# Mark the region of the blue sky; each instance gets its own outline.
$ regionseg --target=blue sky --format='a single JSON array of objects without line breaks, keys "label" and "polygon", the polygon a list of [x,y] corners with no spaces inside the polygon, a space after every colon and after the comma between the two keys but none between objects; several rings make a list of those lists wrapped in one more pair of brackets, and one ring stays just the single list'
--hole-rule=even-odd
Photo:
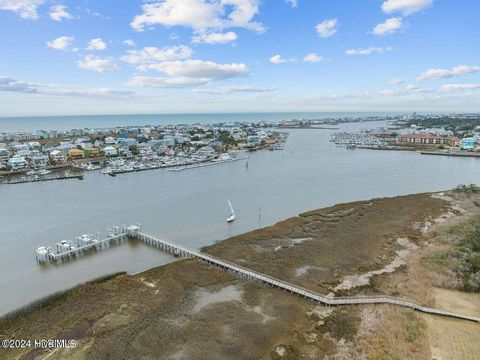
[{"label": "blue sky", "polygon": [[478,23],[480,4],[477,0],[262,0],[187,0],[135,1],[93,0],[64,1],[48,0],[0,0],[0,116],[83,114],[284,111],[480,111],[480,27]]}]

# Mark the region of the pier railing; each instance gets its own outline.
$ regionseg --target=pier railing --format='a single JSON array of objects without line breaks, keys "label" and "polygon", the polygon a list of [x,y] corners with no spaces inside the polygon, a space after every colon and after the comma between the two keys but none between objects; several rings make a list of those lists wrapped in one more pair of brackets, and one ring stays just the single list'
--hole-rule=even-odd
[{"label": "pier railing", "polygon": [[390,304],[410,308],[421,312],[480,322],[480,318],[463,314],[423,306],[409,300],[385,295],[367,296],[335,297],[330,297],[321,295],[315,292],[304,288],[241,266],[225,260],[220,259],[211,255],[186,248],[158,238],[153,235],[142,232],[138,232],[138,236],[140,240],[147,239],[152,243],[157,243],[159,247],[178,255],[182,256],[199,258],[207,263],[221,268],[227,271],[238,275],[242,278],[261,282],[277,288],[282,289],[310,300],[333,306],[340,305],[381,304]]},{"label": "pier railing", "polygon": [[[263,283],[299,296],[315,302],[331,306],[342,305],[383,304],[388,304],[405,307],[425,313],[445,316],[454,318],[480,322],[480,317],[473,316],[427,307],[409,300],[385,295],[338,297],[325,296],[305,288],[244,267],[223,259],[173,243],[142,231],[138,225],[132,225],[119,228],[102,240],[97,240],[87,245],[57,253],[47,247],[37,248],[37,261],[44,262],[55,262],[83,255],[91,251],[108,247],[113,243],[123,242],[129,239],[137,239],[148,245],[153,246],[170,253],[178,257],[195,258],[247,280]],[[41,259],[38,253],[40,249],[48,249]]]}]

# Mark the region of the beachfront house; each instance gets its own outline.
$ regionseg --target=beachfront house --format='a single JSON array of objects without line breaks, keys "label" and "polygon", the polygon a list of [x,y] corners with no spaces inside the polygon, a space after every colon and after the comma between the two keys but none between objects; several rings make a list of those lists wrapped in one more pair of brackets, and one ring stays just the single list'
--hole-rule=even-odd
[{"label": "beachfront house", "polygon": [[9,150],[4,148],[0,148],[0,164],[5,164],[7,163],[10,156],[10,152]]},{"label": "beachfront house", "polygon": [[43,154],[36,154],[32,156],[30,160],[31,165],[35,168],[44,168],[48,165],[49,159],[47,155]]},{"label": "beachfront house", "polygon": [[84,151],[85,150],[81,149],[73,148],[75,149],[70,149],[68,153],[68,158],[71,159],[82,159],[84,156]]},{"label": "beachfront house", "polygon": [[121,138],[120,137],[119,142],[124,148],[130,148],[130,146],[134,146],[138,144],[137,140],[133,138]]},{"label": "beachfront house", "polygon": [[106,146],[103,150],[104,156],[109,157],[113,157],[118,155],[117,149],[112,146]]},{"label": "beachfront house", "polygon": [[115,145],[117,142],[115,138],[111,137],[106,137],[104,141],[106,145]]},{"label": "beachfront house", "polygon": [[28,162],[25,158],[25,157],[19,155],[15,155],[9,159],[7,165],[8,163],[8,167],[13,170],[19,170],[24,169],[28,167]]},{"label": "beachfront house", "polygon": [[66,161],[66,157],[63,151],[62,151],[55,149],[51,151],[50,151],[49,155],[50,159],[51,162],[56,165],[65,163]]},{"label": "beachfront house", "polygon": [[210,157],[215,155],[216,154],[214,149],[210,146],[205,146],[201,148],[196,152],[200,155],[202,155]]},{"label": "beachfront house", "polygon": [[467,137],[462,139],[461,140],[459,146],[462,150],[473,150],[475,147],[476,143],[474,138],[472,137]]}]

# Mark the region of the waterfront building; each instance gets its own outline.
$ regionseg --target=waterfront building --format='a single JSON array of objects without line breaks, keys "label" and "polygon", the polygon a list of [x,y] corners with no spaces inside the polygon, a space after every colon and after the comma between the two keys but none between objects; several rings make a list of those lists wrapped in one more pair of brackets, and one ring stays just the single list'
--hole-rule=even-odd
[{"label": "waterfront building", "polygon": [[251,135],[247,137],[247,141],[249,145],[254,145],[252,146],[259,145],[261,142],[261,140],[259,136],[255,135]]},{"label": "waterfront building", "polygon": [[47,155],[41,154],[36,154],[31,157],[31,165],[36,168],[44,168],[48,165],[49,159]]},{"label": "waterfront building", "polygon": [[196,152],[199,154],[207,156],[214,156],[215,154],[215,150],[210,146],[205,146],[201,148]]},{"label": "waterfront building", "polygon": [[107,147],[103,148],[103,152],[105,156],[110,157],[117,156],[118,154],[118,153],[117,149],[112,146],[105,146]]},{"label": "waterfront building", "polygon": [[29,142],[28,145],[30,150],[37,150],[41,149],[42,146],[41,145],[39,142]]},{"label": "waterfront building", "polygon": [[88,147],[84,149],[84,156],[87,157],[99,157],[101,154],[99,149],[95,147]]},{"label": "waterfront building", "polygon": [[58,165],[58,164],[62,164],[66,162],[66,158],[64,153],[62,151],[55,149],[48,154],[52,163]]},{"label": "waterfront building", "polygon": [[71,159],[80,159],[84,157],[84,150],[73,148],[75,149],[70,149],[68,153],[68,158]]},{"label": "waterfront building", "polygon": [[476,143],[474,138],[472,137],[468,137],[461,139],[461,140],[459,145],[461,149],[466,150],[471,150],[475,147]]},{"label": "waterfront building", "polygon": [[59,145],[54,148],[57,150],[63,152],[63,153],[66,157],[70,149],[76,148],[76,146],[68,141],[62,141]]},{"label": "waterfront building", "polygon": [[138,141],[136,139],[132,138],[121,138],[120,137],[119,142],[123,147],[128,148],[131,146],[134,146],[138,144]]},{"label": "waterfront building", "polygon": [[4,148],[0,148],[0,164],[2,164],[7,163],[10,156],[10,151],[8,149]]},{"label": "waterfront building", "polygon": [[454,146],[458,145],[458,138],[454,137],[435,136],[435,135],[428,133],[417,133],[411,134],[400,135],[397,140],[397,142],[418,145],[445,145]]},{"label": "waterfront building", "polygon": [[16,151],[16,154],[23,157],[30,157],[32,155],[32,151],[28,149],[23,149]]},{"label": "waterfront building", "polygon": [[113,145],[117,143],[118,142],[114,139],[116,138],[110,137],[106,137],[104,142],[105,142],[106,145]]},{"label": "waterfront building", "polygon": [[8,164],[9,168],[13,170],[17,170],[24,169],[28,167],[28,162],[25,158],[25,157],[19,155],[15,155],[8,160]]}]

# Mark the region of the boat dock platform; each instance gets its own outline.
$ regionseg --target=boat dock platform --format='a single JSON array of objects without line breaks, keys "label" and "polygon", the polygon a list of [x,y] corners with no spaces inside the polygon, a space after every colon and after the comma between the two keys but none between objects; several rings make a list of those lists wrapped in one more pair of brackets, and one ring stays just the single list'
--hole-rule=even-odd
[{"label": "boat dock platform", "polygon": [[32,183],[60,180],[73,179],[83,180],[84,176],[85,175],[70,175],[68,176],[61,176],[49,178],[28,179],[8,181],[1,182],[0,184],[11,185],[15,184]]},{"label": "boat dock platform", "polygon": [[65,240],[56,244],[56,251],[49,247],[40,247],[35,251],[37,262],[56,262],[83,255],[91,251],[109,247],[113,243],[120,243],[132,239],[138,239],[146,244],[163,250],[177,257],[196,258],[207,264],[218,268],[246,280],[262,283],[280,289],[309,300],[329,306],[372,304],[387,304],[405,307],[425,313],[472,321],[480,323],[480,318],[473,316],[427,307],[421,305],[409,300],[386,295],[339,297],[325,296],[291,283],[286,282],[230,262],[159,238],[153,235],[141,231],[140,224],[114,228],[103,240],[95,239],[88,235],[83,235],[77,238],[78,248],[69,241]]},{"label": "boat dock platform", "polygon": [[179,171],[197,168],[216,165],[242,160],[246,160],[249,158],[245,157],[242,157],[238,158],[232,158],[227,160],[223,160],[204,162],[196,164],[179,166],[168,168],[169,171]]},{"label": "boat dock platform", "polygon": [[425,155],[449,156],[464,157],[469,157],[480,158],[480,153],[471,152],[463,151],[420,151],[420,154]]}]

